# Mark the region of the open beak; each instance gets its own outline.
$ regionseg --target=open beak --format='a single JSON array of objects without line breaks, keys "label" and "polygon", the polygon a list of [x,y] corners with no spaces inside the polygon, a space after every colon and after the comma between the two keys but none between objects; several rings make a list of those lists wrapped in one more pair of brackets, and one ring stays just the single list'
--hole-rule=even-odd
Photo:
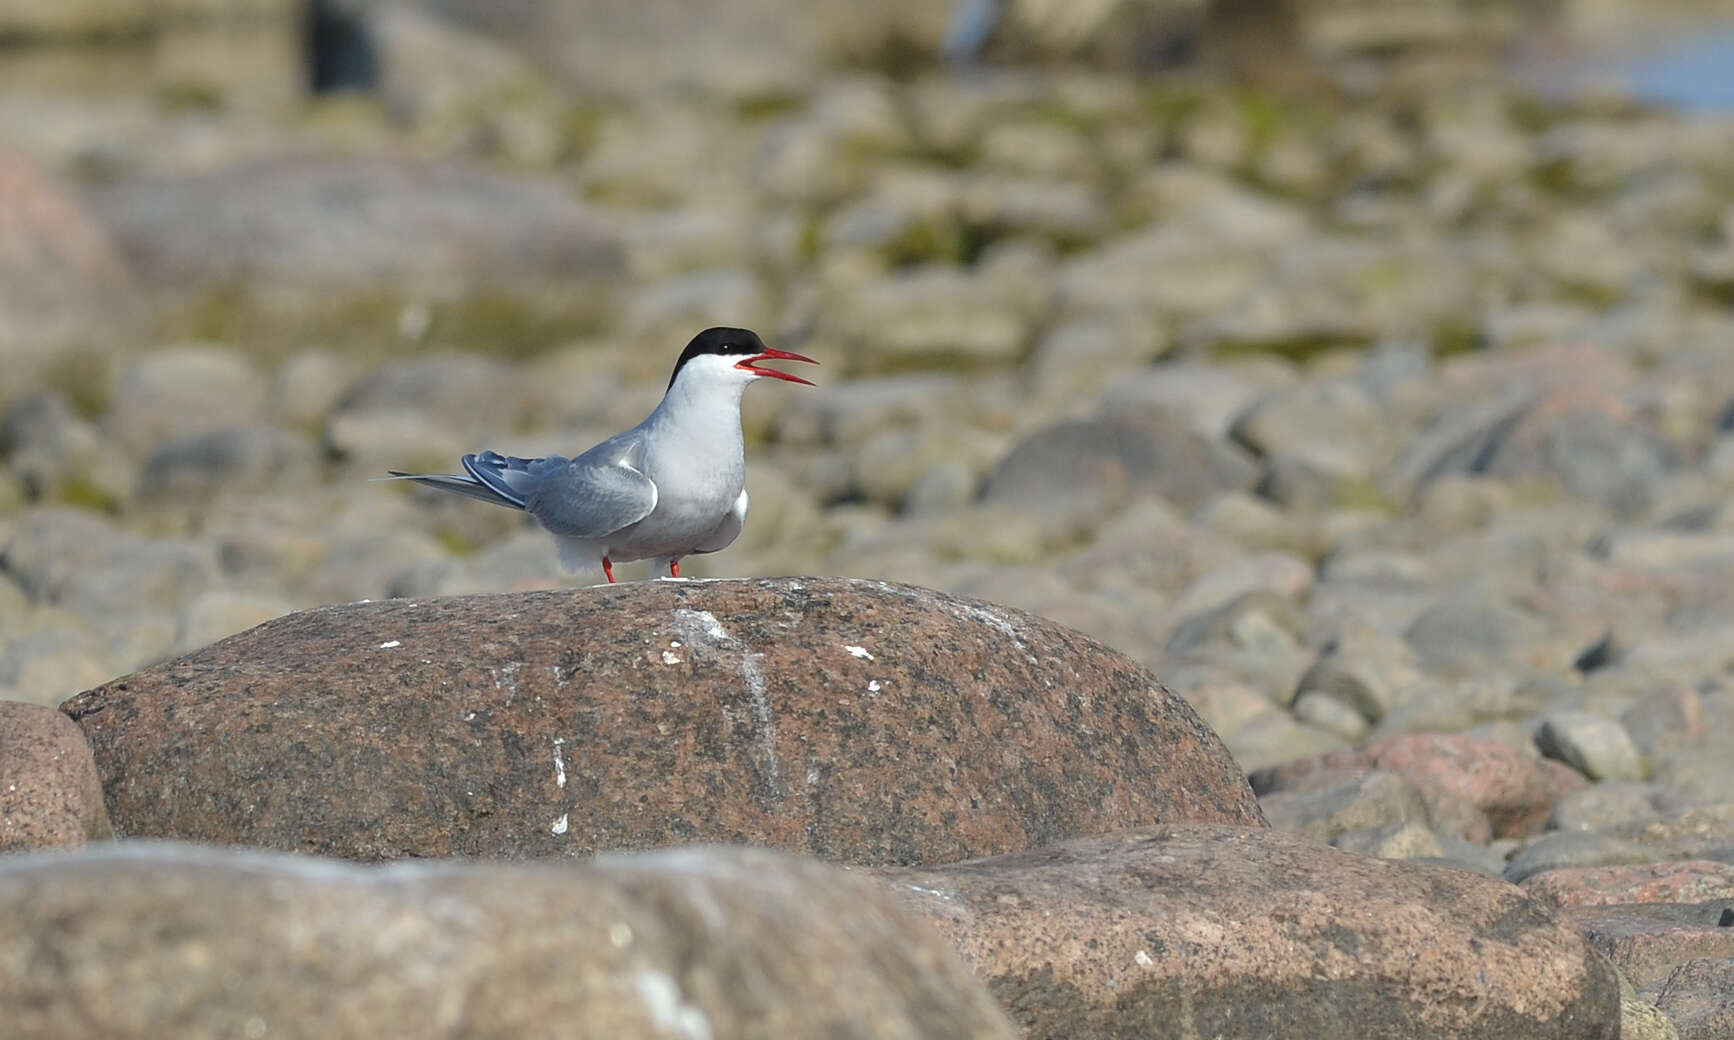
[{"label": "open beak", "polygon": [[756,367],[763,362],[773,360],[782,360],[795,361],[819,365],[815,359],[796,353],[767,348],[763,353],[743,359],[734,367],[748,371],[760,376],[767,376],[809,386],[816,385],[809,380],[780,370]]}]

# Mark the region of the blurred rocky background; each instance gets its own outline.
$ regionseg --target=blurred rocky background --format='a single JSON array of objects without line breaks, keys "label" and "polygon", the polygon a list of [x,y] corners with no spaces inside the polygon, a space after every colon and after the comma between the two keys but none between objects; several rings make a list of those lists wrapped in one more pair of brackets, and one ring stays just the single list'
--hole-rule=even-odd
[{"label": "blurred rocky background", "polygon": [[747,395],[752,517],[734,548],[686,563],[695,576],[834,575],[908,582],[1028,610],[1093,636],[1151,669],[1222,736],[1273,823],[1358,853],[1446,862],[1519,882],[1584,919],[1663,1017],[1628,1001],[1629,1027],[1707,1036],[1730,1024],[1734,947],[1699,946],[1698,974],[1670,982],[1688,959],[1630,953],[1684,920],[1621,917],[1603,905],[1734,900],[1734,4],[1561,0],[964,0],[957,3],[743,0],[8,0],[0,5],[0,698],[46,705],[291,611],[357,600],[565,587],[546,536],[511,512],[368,479],[390,469],[448,469],[465,450],[572,453],[644,416],[690,334],[726,322],[822,360],[817,390],[773,386]]}]

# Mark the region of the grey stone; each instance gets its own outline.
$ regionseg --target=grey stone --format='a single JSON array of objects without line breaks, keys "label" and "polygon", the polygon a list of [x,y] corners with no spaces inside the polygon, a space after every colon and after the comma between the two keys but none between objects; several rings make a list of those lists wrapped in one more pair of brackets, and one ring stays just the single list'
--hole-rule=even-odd
[{"label": "grey stone", "polygon": [[1610,866],[1650,862],[1653,858],[1649,850],[1636,842],[1606,832],[1554,831],[1543,835],[1520,850],[1508,860],[1503,875],[1508,882],[1517,883],[1534,874],[1565,867]]},{"label": "grey stone", "polygon": [[1330,843],[1343,851],[1392,859],[1426,859],[1443,857],[1444,851],[1438,838],[1426,824],[1414,821],[1402,821],[1340,833]]},{"label": "grey stone", "polygon": [[1583,788],[1565,795],[1553,806],[1548,821],[1549,829],[1564,831],[1594,831],[1618,825],[1654,819],[1660,815],[1654,800],[1659,792],[1657,785],[1626,781],[1610,781]]},{"label": "grey stone", "polygon": [[1403,635],[1422,666],[1429,672],[1443,676],[1463,676],[1510,663],[1518,651],[1545,640],[1549,634],[1546,623],[1537,617],[1499,604],[1471,600],[1449,599],[1436,604],[1423,612],[1408,626]]},{"label": "grey stone", "polygon": [[156,285],[180,289],[260,281],[284,291],[324,294],[386,288],[411,292],[517,288],[521,283],[568,284],[619,275],[622,262],[620,247],[598,218],[558,183],[448,162],[363,158],[293,157],[259,159],[218,170],[171,178],[119,180],[92,193],[93,204],[130,260]]},{"label": "grey stone", "polygon": [[[1016,445],[989,476],[981,496],[985,501],[1098,516],[1140,495],[1157,495],[1182,507],[1199,505],[1223,491],[1250,488],[1257,471],[1244,454],[1225,442],[1213,440],[1170,420],[1103,417],[1067,423],[1033,434]],[[1067,494],[1058,497],[1054,490],[1064,487]]]},{"label": "grey stone", "polygon": [[1423,676],[1413,653],[1405,642],[1365,626],[1348,626],[1336,635],[1301,679],[1297,691],[1297,699],[1313,695],[1334,700],[1357,713],[1367,722],[1377,722],[1386,717],[1395,707],[1413,697]]},{"label": "grey stone", "polygon": [[215,345],[188,344],[157,350],[124,368],[116,382],[112,407],[102,424],[115,439],[136,449],[151,447],[171,439],[256,420],[264,408],[267,386],[265,376],[253,363],[234,352]]},{"label": "grey stone", "polygon": [[1616,721],[1581,711],[1561,711],[1547,714],[1536,729],[1536,743],[1544,754],[1565,762],[1594,780],[1614,780],[1637,781],[1645,779],[1649,770],[1624,728]]},{"label": "grey stone", "polygon": [[1317,689],[1304,690],[1296,696],[1292,711],[1295,718],[1310,726],[1336,734],[1351,742],[1360,742],[1371,732],[1371,724],[1359,710],[1339,699]]},{"label": "grey stone", "polygon": [[1260,798],[1260,803],[1271,826],[1304,834],[1318,840],[1330,842],[1343,833],[1394,824],[1431,825],[1424,794],[1412,782],[1396,774],[1373,770],[1321,789],[1301,792],[1274,792]]},{"label": "grey stone", "polygon": [[190,435],[161,444],[146,460],[138,478],[140,499],[173,499],[185,496],[207,496],[222,490],[279,490],[307,484],[314,478],[317,463],[315,447],[305,435],[271,426],[241,425]]}]

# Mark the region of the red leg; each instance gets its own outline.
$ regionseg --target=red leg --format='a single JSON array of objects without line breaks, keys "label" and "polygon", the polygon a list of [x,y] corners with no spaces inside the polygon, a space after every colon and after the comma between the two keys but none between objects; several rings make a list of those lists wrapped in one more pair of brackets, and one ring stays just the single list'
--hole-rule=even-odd
[{"label": "red leg", "polygon": [[671,576],[676,578],[680,577],[679,563],[678,559],[671,559],[670,566]]},{"label": "red leg", "polygon": [[615,583],[615,578],[613,574],[611,562],[607,556],[602,557],[602,566],[606,577],[609,583]]}]

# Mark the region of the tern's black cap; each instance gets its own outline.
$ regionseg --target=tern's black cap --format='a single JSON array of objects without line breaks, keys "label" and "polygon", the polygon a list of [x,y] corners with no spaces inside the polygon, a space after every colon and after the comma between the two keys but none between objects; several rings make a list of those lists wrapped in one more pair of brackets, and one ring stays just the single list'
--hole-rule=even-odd
[{"label": "tern's black cap", "polygon": [[730,327],[712,327],[696,335],[683,350],[674,367],[669,386],[672,387],[676,377],[689,360],[696,356],[709,354],[749,356],[765,353],[766,348],[759,336],[750,330]]}]

